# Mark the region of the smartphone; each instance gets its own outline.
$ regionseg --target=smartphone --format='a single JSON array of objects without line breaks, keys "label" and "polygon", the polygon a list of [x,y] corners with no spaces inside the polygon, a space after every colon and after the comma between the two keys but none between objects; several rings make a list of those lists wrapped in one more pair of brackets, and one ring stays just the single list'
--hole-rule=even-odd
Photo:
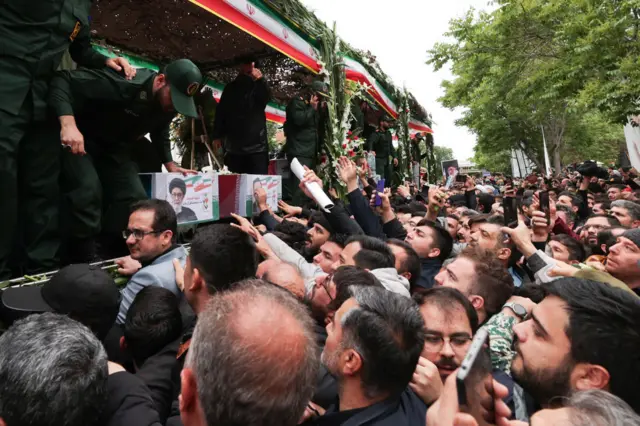
[{"label": "smartphone", "polygon": [[515,197],[503,197],[503,208],[504,212],[505,226],[512,228],[517,227],[518,223],[518,214],[517,201]]},{"label": "smartphone", "polygon": [[549,197],[549,193],[546,191],[540,191],[538,196],[539,198],[540,205],[541,211],[545,212],[546,219],[548,226],[550,223],[550,216]]},{"label": "smartphone", "polygon": [[458,174],[456,177],[456,183],[466,183],[468,176],[463,174]]},{"label": "smartphone", "polygon": [[379,207],[377,206],[381,206],[382,202],[382,200],[378,194],[382,192],[383,193],[384,192],[385,184],[385,180],[386,179],[382,178],[377,182],[377,192],[375,197],[374,206]]},{"label": "smartphone", "polygon": [[[481,411],[484,420],[491,424],[495,424],[495,414],[492,370],[491,365],[491,358],[489,350],[489,332],[483,327],[478,330],[456,375],[456,381],[459,406],[467,412],[474,413]],[[488,393],[490,398],[485,398],[484,392]],[[489,406],[484,405],[490,400]]]}]

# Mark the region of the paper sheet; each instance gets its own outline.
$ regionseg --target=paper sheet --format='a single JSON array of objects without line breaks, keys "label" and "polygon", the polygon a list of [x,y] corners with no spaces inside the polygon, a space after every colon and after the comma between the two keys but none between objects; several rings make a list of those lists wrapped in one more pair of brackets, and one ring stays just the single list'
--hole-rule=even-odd
[{"label": "paper sheet", "polygon": [[[318,204],[325,212],[329,212],[334,206],[333,202],[330,199],[316,182],[306,183],[306,187],[314,199]],[[291,172],[294,173],[299,180],[303,179],[305,172],[304,168],[295,157],[291,163]]]}]

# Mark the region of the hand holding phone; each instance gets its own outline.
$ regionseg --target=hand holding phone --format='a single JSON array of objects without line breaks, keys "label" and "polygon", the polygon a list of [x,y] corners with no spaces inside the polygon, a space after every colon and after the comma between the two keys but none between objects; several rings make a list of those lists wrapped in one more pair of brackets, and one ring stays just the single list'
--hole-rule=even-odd
[{"label": "hand holding phone", "polygon": [[547,222],[547,225],[550,225],[551,219],[550,214],[549,193],[546,191],[541,191],[539,194],[540,207],[541,211],[545,213],[546,218]]},{"label": "hand holding phone", "polygon": [[517,201],[515,197],[503,197],[503,208],[504,214],[505,226],[512,228],[518,227],[518,216]]},{"label": "hand holding phone", "polygon": [[377,194],[385,192],[384,191],[385,185],[385,180],[386,179],[382,178],[377,182],[377,193],[375,197],[374,206],[378,207],[382,205],[382,201],[379,195]]},{"label": "hand holding phone", "polygon": [[[491,424],[495,424],[496,411],[494,401],[493,378],[491,371],[491,359],[489,351],[489,334],[485,327],[479,329],[473,339],[465,357],[461,365],[456,374],[456,382],[458,401],[459,406],[466,406],[468,412],[474,412],[471,406],[478,405],[485,399],[490,400],[489,406],[482,404],[481,411],[485,421]],[[487,392],[490,398],[483,398],[481,392]]]},{"label": "hand holding phone", "polygon": [[468,176],[464,174],[458,174],[456,177],[456,183],[466,183]]}]

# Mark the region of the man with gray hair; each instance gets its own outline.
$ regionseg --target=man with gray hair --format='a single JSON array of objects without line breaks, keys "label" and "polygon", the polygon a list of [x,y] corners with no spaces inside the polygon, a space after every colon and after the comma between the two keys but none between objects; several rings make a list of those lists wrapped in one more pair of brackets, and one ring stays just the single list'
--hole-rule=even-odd
[{"label": "man with gray hair", "polygon": [[205,309],[200,313],[181,378],[181,390],[180,409],[182,424],[186,426],[216,425],[269,426],[293,426],[298,423],[313,392],[319,363],[311,319],[304,306],[285,290],[261,280],[245,280],[230,290],[210,299]]},{"label": "man with gray hair", "polygon": [[562,407],[553,409],[544,409],[533,415],[531,419],[531,425],[540,424],[561,424],[569,426],[594,425],[623,426],[640,424],[640,417],[628,404],[618,397],[608,392],[601,390],[587,390],[574,393],[566,400],[562,402]]},{"label": "man with gray hair", "polygon": [[42,426],[76,426],[99,425],[107,402],[107,381],[108,373],[107,356],[100,342],[89,329],[66,316],[46,313],[39,315],[32,315],[15,323],[0,338],[0,426],[21,426],[25,425]]},{"label": "man with gray hair", "polygon": [[322,361],[337,380],[339,385],[339,403],[330,407],[324,415],[313,420],[312,425],[361,424],[362,419],[367,419],[367,425],[425,425],[426,405],[408,388],[424,345],[425,336],[423,319],[416,304],[410,299],[384,289],[372,287],[359,288],[353,287],[351,298],[344,302],[327,328],[328,336],[322,356]]},{"label": "man with gray hair", "polygon": [[630,228],[640,228],[640,204],[632,201],[622,200],[618,200],[611,203],[611,215],[618,219],[621,225]]}]

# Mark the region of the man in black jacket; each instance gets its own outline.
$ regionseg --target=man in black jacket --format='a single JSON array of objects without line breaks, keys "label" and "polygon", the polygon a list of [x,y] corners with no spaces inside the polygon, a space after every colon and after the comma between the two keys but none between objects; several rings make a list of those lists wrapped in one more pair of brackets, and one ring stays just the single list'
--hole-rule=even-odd
[{"label": "man in black jacket", "polygon": [[249,60],[240,66],[240,72],[236,79],[225,87],[219,104],[216,111],[213,140],[224,143],[225,163],[231,172],[264,175],[268,174],[268,138],[267,134],[265,109],[271,97],[271,91],[261,71],[255,67],[255,62]]},{"label": "man in black jacket", "polygon": [[424,323],[415,303],[408,298],[377,288],[352,288],[353,296],[343,304],[328,327],[328,337],[322,356],[323,363],[339,382],[339,402],[327,410],[326,414],[312,420],[312,425],[411,425],[425,425],[426,405],[408,387],[424,345]]}]

